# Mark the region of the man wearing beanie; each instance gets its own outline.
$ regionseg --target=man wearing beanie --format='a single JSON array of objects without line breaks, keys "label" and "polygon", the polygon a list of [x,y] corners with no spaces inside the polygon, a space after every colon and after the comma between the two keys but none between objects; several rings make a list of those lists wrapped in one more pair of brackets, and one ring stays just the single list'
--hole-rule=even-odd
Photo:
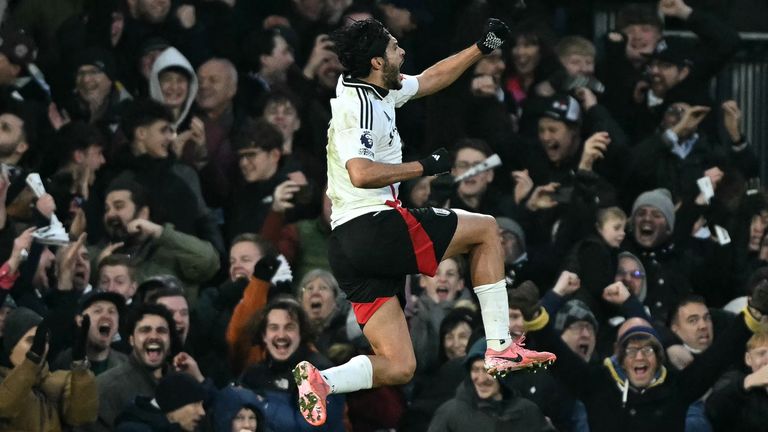
[{"label": "man wearing beanie", "polygon": [[116,432],[151,432],[176,431],[195,432],[206,414],[202,403],[206,400],[206,391],[202,385],[187,373],[170,373],[159,381],[154,399],[140,396],[115,420]]},{"label": "man wearing beanie", "polygon": [[[85,424],[96,419],[98,403],[98,394],[94,376],[89,369],[85,354],[83,334],[79,332],[73,351],[71,370],[50,373],[46,360],[50,333],[44,320],[32,310],[22,307],[12,311],[6,320],[0,364],[0,429],[16,431],[53,431]],[[87,329],[90,320],[84,320],[83,326]]]},{"label": "man wearing beanie", "polygon": [[675,207],[668,189],[659,188],[641,193],[633,203],[630,224],[631,235],[627,236],[623,244],[627,250],[639,258],[646,272],[647,293],[643,303],[649,308],[653,322],[665,325],[668,320],[671,308],[681,299],[691,292],[690,275],[692,265],[689,261],[691,254],[682,254],[674,247]]},{"label": "man wearing beanie", "polygon": [[587,363],[567,347],[549,322],[550,316],[543,310],[536,321],[536,338],[541,348],[551,350],[559,358],[550,370],[586,406],[590,430],[594,432],[613,431],[633,432],[648,431],[684,431],[688,407],[704,395],[728,366],[740,360],[743,347],[754,332],[760,331],[762,321],[768,318],[768,283],[755,288],[745,309],[710,347],[682,371],[671,371],[664,368],[665,352],[657,332],[649,322],[640,318],[629,318],[619,329],[613,354],[601,363]]},{"label": "man wearing beanie", "polygon": [[131,99],[130,95],[117,80],[115,61],[111,53],[105,49],[93,47],[85,50],[78,55],[75,60],[74,72],[75,90],[73,95],[64,105],[72,120],[82,120],[88,123],[100,123],[116,127],[119,121],[118,108],[121,102]]}]

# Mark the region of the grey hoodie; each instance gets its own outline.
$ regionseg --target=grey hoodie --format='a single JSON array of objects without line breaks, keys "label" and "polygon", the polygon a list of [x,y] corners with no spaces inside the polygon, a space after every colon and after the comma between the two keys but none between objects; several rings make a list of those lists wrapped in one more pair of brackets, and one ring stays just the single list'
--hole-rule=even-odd
[{"label": "grey hoodie", "polygon": [[152,68],[149,82],[150,84],[150,95],[154,100],[165,103],[160,86],[159,79],[160,72],[170,67],[178,67],[187,71],[191,77],[189,85],[189,92],[179,117],[174,122],[172,126],[176,130],[181,122],[185,119],[195,99],[198,89],[198,79],[194,70],[188,60],[174,47],[169,47],[160,54],[155,61]]}]

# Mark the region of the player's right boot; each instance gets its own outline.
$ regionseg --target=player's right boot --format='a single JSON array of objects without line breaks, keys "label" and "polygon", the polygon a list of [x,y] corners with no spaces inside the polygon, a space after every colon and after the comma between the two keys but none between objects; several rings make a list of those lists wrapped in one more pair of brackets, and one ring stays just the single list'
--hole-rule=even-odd
[{"label": "player's right boot", "polygon": [[309,424],[315,426],[319,426],[325,423],[327,417],[326,402],[327,397],[330,392],[330,387],[320,373],[320,371],[310,363],[306,361],[301,361],[293,370],[294,379],[298,388],[298,399],[300,411]]},{"label": "player's right boot", "polygon": [[485,368],[488,373],[496,378],[502,377],[508,373],[526,368],[544,366],[551,364],[556,360],[556,356],[548,352],[539,352],[526,349],[524,346],[525,335],[522,335],[511,343],[506,349],[498,352],[488,347],[485,353]]}]

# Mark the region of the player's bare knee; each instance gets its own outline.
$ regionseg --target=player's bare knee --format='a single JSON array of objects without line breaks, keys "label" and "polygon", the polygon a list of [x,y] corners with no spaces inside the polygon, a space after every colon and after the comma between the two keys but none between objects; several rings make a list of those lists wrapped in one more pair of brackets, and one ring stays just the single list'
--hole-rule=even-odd
[{"label": "player's bare knee", "polygon": [[393,385],[402,385],[410,382],[414,375],[416,368],[416,363],[415,359],[408,359],[410,360],[399,361],[394,363],[394,368],[392,376],[394,383]]},{"label": "player's bare knee", "polygon": [[499,231],[498,226],[494,217],[489,215],[479,215],[478,222],[482,227],[483,236],[489,241],[499,241]]}]

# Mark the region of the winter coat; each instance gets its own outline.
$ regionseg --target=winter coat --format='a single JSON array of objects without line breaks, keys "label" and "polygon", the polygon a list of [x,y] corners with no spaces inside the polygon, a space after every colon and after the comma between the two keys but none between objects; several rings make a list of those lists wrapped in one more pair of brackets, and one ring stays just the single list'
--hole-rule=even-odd
[{"label": "winter coat", "polygon": [[734,370],[724,374],[715,385],[712,392],[706,401],[706,411],[715,431],[742,431],[763,432],[768,431],[768,423],[766,423],[765,415],[768,410],[768,394],[764,388],[754,388],[748,391],[744,390],[744,380],[747,375],[743,372]]},{"label": "winter coat", "polygon": [[93,373],[81,366],[73,366],[71,371],[50,372],[47,363],[37,364],[27,358],[19,365],[11,369],[0,367],[0,430],[6,431],[45,432],[62,431],[65,427],[82,425],[96,420],[99,404],[99,396]]},{"label": "winter coat", "polygon": [[264,412],[267,424],[273,431],[306,431],[313,430],[341,432],[345,430],[345,396],[340,394],[329,395],[327,402],[328,415],[326,423],[320,428],[313,427],[304,419],[297,406],[298,397],[297,388],[293,377],[292,368],[300,361],[307,360],[320,369],[325,369],[333,365],[319,353],[314,352],[307,346],[301,345],[293,355],[286,361],[280,362],[268,359],[245,370],[241,378],[242,385],[265,398]]},{"label": "winter coat", "polygon": [[683,371],[670,371],[660,364],[652,384],[645,388],[633,388],[615,356],[604,360],[602,364],[587,363],[568,348],[549,324],[537,335],[541,345],[559,357],[551,371],[568,387],[576,398],[582,400],[587,408],[590,430],[594,432],[611,431],[636,432],[657,431],[684,431],[686,414],[690,405],[703,396],[727,367],[739,359],[739,355],[751,334],[742,314],[711,346]]},{"label": "winter coat", "polygon": [[140,396],[119,415],[115,421],[115,426],[114,430],[117,432],[182,432],[183,430],[178,423],[170,423],[166,416],[156,405],[152,397],[142,397]]},{"label": "winter coat", "polygon": [[500,401],[484,400],[479,398],[471,381],[467,378],[457,388],[455,397],[442,405],[436,412],[429,427],[428,432],[442,432],[511,431],[553,431],[536,404],[527,399],[517,396],[507,396]]},{"label": "winter coat", "polygon": [[232,428],[232,422],[242,408],[249,408],[257,415],[257,427],[256,432],[269,432],[265,420],[263,412],[266,401],[251,391],[243,388],[231,386],[223,389],[217,394],[215,404],[213,408],[213,423],[215,432],[230,432]]}]

